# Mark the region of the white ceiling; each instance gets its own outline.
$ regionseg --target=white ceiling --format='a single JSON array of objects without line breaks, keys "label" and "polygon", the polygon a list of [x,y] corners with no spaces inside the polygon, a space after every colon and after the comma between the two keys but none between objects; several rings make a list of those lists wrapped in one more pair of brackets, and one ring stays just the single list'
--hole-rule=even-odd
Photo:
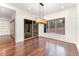
[{"label": "white ceiling", "polygon": [[[73,7],[77,6],[76,5],[75,3],[44,3],[44,15],[45,15],[59,11]],[[39,7],[40,9],[39,3],[8,3],[8,4],[16,7],[21,9],[25,11],[27,11],[34,15],[37,15],[38,17],[39,13]],[[2,6],[0,6],[0,18],[2,18],[11,19],[11,18],[15,13],[15,11]]]},{"label": "white ceiling", "polygon": [[[65,9],[72,8],[70,7],[75,7],[77,5],[74,3],[44,3],[44,15],[46,15],[54,12],[61,11]],[[39,15],[39,3],[11,3],[8,5],[12,5],[18,8],[22,9],[31,13],[35,15]]]},{"label": "white ceiling", "polygon": [[11,19],[11,18],[15,13],[15,11],[2,6],[0,6],[0,19]]}]

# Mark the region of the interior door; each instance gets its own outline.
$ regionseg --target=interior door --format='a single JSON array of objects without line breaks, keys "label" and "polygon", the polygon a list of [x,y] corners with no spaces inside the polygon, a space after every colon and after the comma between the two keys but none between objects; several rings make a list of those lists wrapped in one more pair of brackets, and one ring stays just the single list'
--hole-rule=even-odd
[{"label": "interior door", "polygon": [[15,19],[11,20],[13,21],[10,21],[10,33],[12,38],[15,39]]}]

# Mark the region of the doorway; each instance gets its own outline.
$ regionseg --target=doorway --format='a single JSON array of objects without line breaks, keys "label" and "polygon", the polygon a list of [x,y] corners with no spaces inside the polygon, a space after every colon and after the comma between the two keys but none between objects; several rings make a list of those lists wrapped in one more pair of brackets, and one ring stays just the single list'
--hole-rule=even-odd
[{"label": "doorway", "polygon": [[15,17],[16,11],[3,6],[0,6],[0,48],[1,48],[9,44],[14,44],[15,42]]}]

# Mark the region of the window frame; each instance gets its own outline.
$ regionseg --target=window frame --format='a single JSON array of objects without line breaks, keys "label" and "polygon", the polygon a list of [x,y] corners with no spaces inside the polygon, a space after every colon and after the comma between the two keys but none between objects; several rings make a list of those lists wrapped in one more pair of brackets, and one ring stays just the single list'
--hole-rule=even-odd
[{"label": "window frame", "polygon": [[[65,21],[65,17],[60,17],[62,18],[59,18],[48,20],[48,25],[47,23],[48,28],[45,29],[45,24],[44,26],[44,30],[48,30],[49,31],[43,32],[46,33],[54,33],[58,34],[65,35]],[[58,20],[63,20],[64,21],[63,30],[64,28],[63,32],[64,31],[63,33],[57,33],[56,28],[57,30],[56,25],[57,20],[60,21]],[[49,32],[50,28],[50,21],[52,21],[56,24],[54,24],[55,28],[54,27],[54,32],[50,31]]]}]

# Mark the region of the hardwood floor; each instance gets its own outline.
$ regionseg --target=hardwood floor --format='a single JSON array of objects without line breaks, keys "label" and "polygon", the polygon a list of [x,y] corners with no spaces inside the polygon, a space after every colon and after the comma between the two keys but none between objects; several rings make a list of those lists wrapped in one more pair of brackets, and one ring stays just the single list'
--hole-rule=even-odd
[{"label": "hardwood floor", "polygon": [[14,42],[10,35],[0,35],[0,48],[2,48],[14,43]]},{"label": "hardwood floor", "polygon": [[37,38],[39,37],[35,38],[32,39],[26,40],[23,42],[21,42],[17,44],[8,43],[4,44],[6,46],[1,48],[0,49],[0,55],[5,56],[77,56],[78,52],[75,45],[73,44],[68,43],[61,41],[50,39],[41,37]]}]

